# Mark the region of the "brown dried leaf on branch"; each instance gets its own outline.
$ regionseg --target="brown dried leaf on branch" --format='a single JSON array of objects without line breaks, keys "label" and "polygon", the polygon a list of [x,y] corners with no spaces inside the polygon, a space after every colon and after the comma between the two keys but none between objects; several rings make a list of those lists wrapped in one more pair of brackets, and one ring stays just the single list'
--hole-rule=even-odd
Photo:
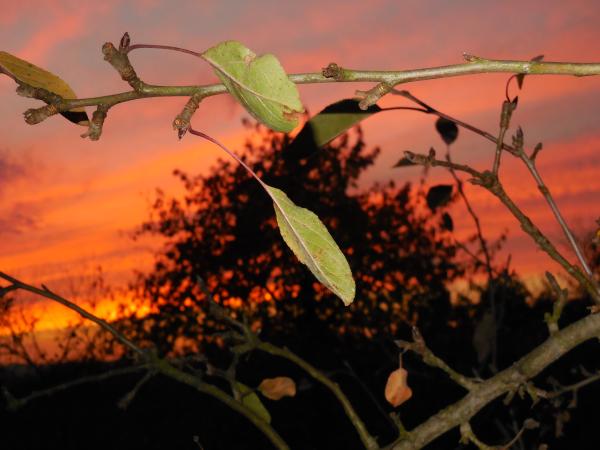
[{"label": "brown dried leaf on branch", "polygon": [[392,406],[397,407],[399,406],[412,397],[412,391],[407,382],[407,370],[400,368],[391,373],[388,378],[385,389],[385,398]]},{"label": "brown dried leaf on branch", "polygon": [[277,377],[275,378],[268,378],[263,380],[260,384],[258,388],[264,396],[272,400],[279,400],[285,396],[294,397],[296,394],[296,384],[290,377]]}]

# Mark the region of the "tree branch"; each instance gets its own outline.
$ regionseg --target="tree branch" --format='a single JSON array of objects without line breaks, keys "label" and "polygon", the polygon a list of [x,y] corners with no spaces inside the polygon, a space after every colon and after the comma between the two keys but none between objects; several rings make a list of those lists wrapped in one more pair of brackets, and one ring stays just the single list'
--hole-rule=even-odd
[{"label": "tree branch", "polygon": [[441,359],[434,354],[427,346],[421,334],[417,328],[412,327],[413,342],[409,342],[400,340],[395,341],[397,346],[403,349],[412,351],[420,355],[424,362],[432,367],[438,368],[444,372],[456,383],[468,391],[474,390],[479,385],[480,381],[469,378],[457,372],[449,366]]},{"label": "tree branch", "polygon": [[[360,106],[366,109],[392,90],[394,86],[410,82],[485,73],[542,74],[579,76],[600,75],[600,63],[493,60],[464,54],[467,63],[428,68],[394,71],[371,71],[347,69],[332,63],[320,72],[291,74],[288,79],[297,84],[348,82],[373,82],[379,84],[368,92]],[[128,52],[137,48],[151,48],[173,50],[187,53],[197,56],[201,53],[176,47],[150,44],[131,45],[129,36],[126,32],[118,49],[110,42],[105,43],[102,48],[103,56],[133,88],[133,91],[98,97],[79,99],[52,98],[52,113],[67,111],[79,107],[104,105],[109,108],[119,103],[143,98],[173,96],[185,96],[190,97],[197,95],[203,98],[228,92],[223,84],[187,86],[164,86],[147,84],[140,80],[128,58]],[[45,109],[42,115],[31,109],[29,115],[35,115],[39,122],[50,115]],[[27,90],[28,86],[20,88]]]},{"label": "tree branch", "polygon": [[474,184],[482,186],[497,197],[507,208],[519,222],[522,228],[538,245],[543,250],[555,261],[559,264],[574,278],[580,283],[597,303],[600,303],[600,294],[593,280],[585,274],[577,267],[564,258],[552,243],[541,231],[521,210],[508,195],[497,177],[492,173],[488,171],[480,172],[474,169],[469,166],[436,159],[434,154],[424,155],[406,151],[405,156],[408,160],[416,164],[427,166],[439,166],[467,173],[474,177],[469,181]]},{"label": "tree branch", "polygon": [[22,282],[0,271],[0,277],[20,289],[30,292],[57,302],[68,308],[73,310],[85,318],[94,322],[114,336],[122,343],[139,354],[150,371],[155,371],[175,380],[188,385],[200,392],[215,398],[245,417],[264,434],[278,450],[289,450],[289,447],[273,427],[252,410],[215,386],[211,385],[192,375],[179,369],[157,355],[153,352],[144,350],[139,347],[111,325],[70,301],[52,292],[47,288],[40,289]]},{"label": "tree branch", "polygon": [[480,410],[486,405],[498,397],[508,392],[513,391],[528,380],[534,377],[549,365],[580,344],[590,339],[600,336],[600,314],[594,314],[584,318],[556,333],[535,349],[508,368],[480,384],[459,401],[442,410],[411,431],[408,438],[399,439],[386,448],[396,450],[411,450],[421,448],[439,436],[455,427],[467,422]]},{"label": "tree branch", "polygon": [[330,390],[332,393],[341,404],[348,418],[355,428],[363,444],[367,450],[375,450],[379,449],[376,439],[369,433],[364,423],[357,413],[349,400],[340,388],[338,384],[334,382],[322,372],[300,357],[287,348],[282,348],[261,340],[247,325],[230,317],[222,306],[215,302],[205,283],[201,277],[197,277],[198,283],[209,304],[209,311],[217,318],[229,324],[235,328],[242,331],[247,342],[241,345],[237,353],[247,352],[256,349],[288,360],[307,372],[310,376]]}]

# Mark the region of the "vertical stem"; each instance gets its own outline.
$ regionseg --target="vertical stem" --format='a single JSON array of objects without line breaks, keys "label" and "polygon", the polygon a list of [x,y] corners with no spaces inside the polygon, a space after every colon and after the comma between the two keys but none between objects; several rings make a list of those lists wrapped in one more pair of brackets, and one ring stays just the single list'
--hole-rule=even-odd
[{"label": "vertical stem", "polygon": [[535,181],[539,190],[545,199],[553,213],[556,219],[563,231],[568,241],[575,253],[586,275],[593,281],[593,273],[588,264],[582,251],[573,234],[567,224],[552,196],[549,189],[545,184],[533,160],[526,155],[524,151],[521,151],[519,156],[525,164]]},{"label": "vertical stem", "polygon": [[509,126],[512,113],[516,104],[509,101],[504,101],[502,107],[500,122],[500,129],[499,136],[496,142],[496,149],[492,172],[496,177],[498,174],[501,159],[501,155],[503,147],[504,138]]},{"label": "vertical stem", "polygon": [[316,380],[321,383],[330,390],[341,404],[347,416],[354,426],[357,431],[362,442],[366,449],[371,450],[377,450],[380,448],[375,439],[368,431],[364,423],[358,415],[349,400],[340,388],[338,384],[334,382],[313,366],[292,352],[284,348],[280,348],[267,342],[260,342],[257,347],[260,350],[286,359],[294,363],[300,367]]}]

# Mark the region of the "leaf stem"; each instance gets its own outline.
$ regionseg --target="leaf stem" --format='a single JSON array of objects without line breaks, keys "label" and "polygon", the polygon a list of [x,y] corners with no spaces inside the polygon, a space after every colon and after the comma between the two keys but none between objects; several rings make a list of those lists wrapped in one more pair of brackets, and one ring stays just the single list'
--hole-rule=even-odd
[{"label": "leaf stem", "polygon": [[246,169],[261,185],[265,190],[269,193],[265,183],[258,176],[243,160],[232,151],[215,139],[208,135],[200,131],[195,130],[190,126],[187,131],[194,135],[198,136],[211,142],[219,147]]}]

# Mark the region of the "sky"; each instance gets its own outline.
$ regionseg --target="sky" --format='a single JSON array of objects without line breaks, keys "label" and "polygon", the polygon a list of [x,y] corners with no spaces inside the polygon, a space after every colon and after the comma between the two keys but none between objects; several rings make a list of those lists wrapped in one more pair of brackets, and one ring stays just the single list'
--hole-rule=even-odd
[{"label": "sky", "polygon": [[[463,52],[495,59],[528,59],[541,54],[551,61],[599,62],[600,4],[596,0],[562,1],[330,1],[277,2],[273,1],[175,1],[154,0],[89,2],[40,0],[3,3],[0,18],[0,48],[62,76],[81,98],[130,90],[101,56],[101,45],[108,40],[117,44],[124,31],[129,32],[134,43],[173,45],[201,51],[224,40],[237,39],[259,54],[274,53],[289,73],[318,71],[331,62],[354,69],[398,70],[461,63]],[[178,167],[192,173],[206,173],[218,157],[226,157],[212,145],[190,137],[179,141],[170,124],[186,102],[184,98],[148,99],[122,104],[110,110],[101,140],[95,143],[79,137],[86,130],[55,116],[36,126],[25,125],[21,113],[37,102],[16,96],[14,82],[4,75],[0,79],[0,270],[34,283],[45,283],[57,290],[93,273],[99,265],[109,282],[124,285],[135,270],[149,270],[160,243],[152,239],[131,240],[131,232],[147,218],[156,187],[176,196],[183,192],[171,172]],[[600,214],[600,77],[529,76],[526,80],[512,124],[524,127],[526,147],[544,142],[538,166],[571,227],[580,235],[590,232]],[[366,143],[383,148],[377,163],[361,180],[362,187],[392,179],[400,183],[419,180],[418,169],[391,169],[404,150],[426,152],[432,145],[443,151],[443,143],[433,130],[433,118],[416,113],[391,112],[364,121]],[[496,134],[507,74],[488,74],[414,83],[402,86],[440,110]],[[486,191],[467,185],[466,189],[489,239],[509,231],[503,257],[512,254],[512,266],[526,277],[557,269],[519,228],[517,222]],[[217,81],[210,68],[199,58],[161,51],[139,50],[130,57],[142,80],[157,84],[203,84]],[[506,155],[499,175],[510,193],[527,214],[568,253],[564,239],[530,177],[519,162]],[[193,119],[193,125],[235,148],[240,148],[246,135],[240,120],[248,115],[226,95],[206,99]],[[351,97],[356,89],[367,89],[369,84],[302,85],[299,92],[306,107],[312,114],[338,99]],[[454,159],[484,169],[491,167],[494,146],[463,131],[452,150]],[[474,226],[459,204],[454,211],[458,236],[471,235]],[[436,169],[429,180],[433,183],[451,181],[448,174]],[[406,102],[391,97],[382,100],[381,106],[397,106]]]}]

